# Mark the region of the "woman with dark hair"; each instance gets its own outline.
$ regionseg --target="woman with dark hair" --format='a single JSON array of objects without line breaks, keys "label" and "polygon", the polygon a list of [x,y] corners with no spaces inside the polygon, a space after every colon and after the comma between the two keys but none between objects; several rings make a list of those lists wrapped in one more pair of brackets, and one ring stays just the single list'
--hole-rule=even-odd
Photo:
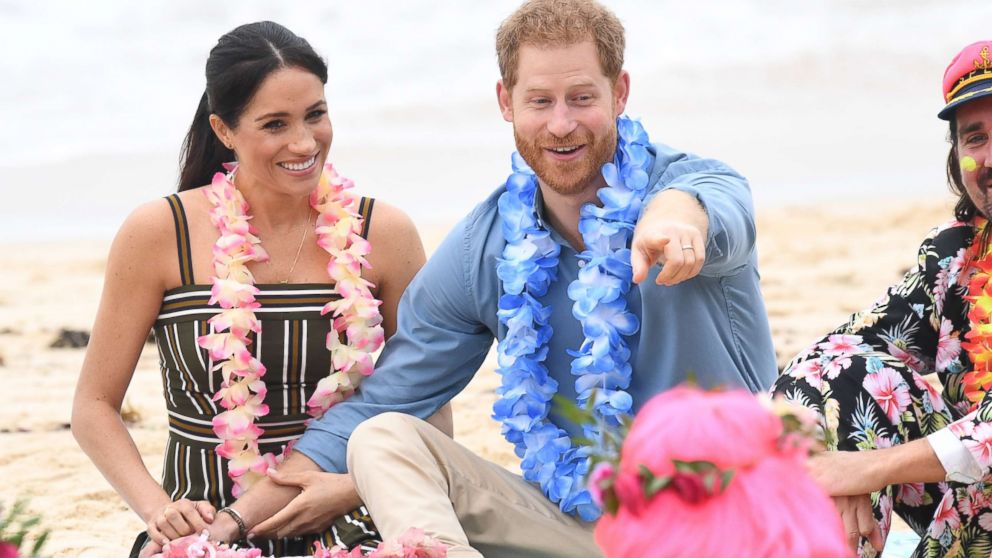
[{"label": "woman with dark hair", "polygon": [[[818,411],[826,450],[810,459],[811,473],[834,498],[852,545],[858,547],[860,556],[874,556],[884,543],[894,511],[922,538],[913,556],[987,556],[992,548],[992,402],[992,385],[992,246],[989,242],[992,174],[992,40],[967,45],[946,69],[943,84],[945,106],[937,116],[949,122],[950,152],[947,159],[948,182],[958,198],[954,220],[933,229],[920,247],[916,264],[871,307],[857,314],[796,357],[777,380],[775,391]],[[923,377],[934,372],[943,390]]]},{"label": "woman with dark hair", "polygon": [[[206,63],[206,88],[185,141],[178,193],[139,207],[126,219],[111,248],[103,293],[73,405],[72,430],[79,443],[120,495],[148,526],[131,551],[134,556],[149,537],[156,544],[205,529],[222,513],[242,524],[240,515],[227,506],[270,471],[310,419],[355,391],[362,376],[372,372],[372,355],[395,330],[398,299],[426,258],[416,228],[403,212],[386,204],[351,194],[351,183],[326,162],[333,135],[324,93],[328,67],[306,41],[274,22],[241,25],[218,40]],[[170,429],[161,486],[151,477],[118,413],[149,329],[155,331]],[[281,480],[320,493],[319,484],[339,497],[299,523],[323,531],[302,537],[250,541],[269,556],[308,555],[314,541],[355,547],[378,537],[347,476],[317,473],[304,482]],[[436,425],[450,433],[450,409],[435,415]]]}]

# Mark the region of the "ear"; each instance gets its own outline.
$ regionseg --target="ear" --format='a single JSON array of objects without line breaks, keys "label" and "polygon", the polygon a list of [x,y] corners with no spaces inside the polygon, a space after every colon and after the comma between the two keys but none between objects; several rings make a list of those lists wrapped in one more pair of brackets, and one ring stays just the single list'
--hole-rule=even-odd
[{"label": "ear", "polygon": [[513,118],[512,103],[509,89],[505,87],[502,80],[498,80],[496,86],[497,98],[501,113],[505,121],[512,122]]},{"label": "ear", "polygon": [[210,126],[221,143],[225,145],[229,149],[233,150],[232,132],[219,116],[215,114],[210,114],[209,118]]},{"label": "ear", "polygon": [[621,71],[615,82],[613,89],[613,95],[615,110],[614,118],[618,117],[624,112],[629,93],[630,79],[629,74],[625,69]]}]

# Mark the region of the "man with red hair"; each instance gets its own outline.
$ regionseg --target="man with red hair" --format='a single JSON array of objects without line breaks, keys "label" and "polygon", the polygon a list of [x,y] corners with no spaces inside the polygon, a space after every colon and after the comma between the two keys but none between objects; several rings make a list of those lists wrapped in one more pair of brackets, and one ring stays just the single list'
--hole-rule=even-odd
[{"label": "man with red hair", "polygon": [[[585,486],[590,447],[581,440],[600,437],[602,431],[573,423],[552,404],[556,394],[592,409],[612,429],[655,394],[685,382],[692,374],[704,386],[737,386],[754,392],[769,388],[776,372],[771,336],[759,284],[751,194],[746,180],[727,165],[651,142],[643,126],[624,115],[632,80],[623,67],[624,29],[615,15],[593,0],[532,0],[522,5],[500,25],[496,40],[501,79],[495,87],[502,117],[512,124],[517,148],[509,178],[454,228],[402,297],[396,333],[388,342],[372,374],[357,393],[312,423],[280,470],[282,474],[319,469],[352,474],[339,478],[341,488],[318,502],[325,511],[355,504],[346,497],[352,479],[384,538],[393,538],[417,526],[449,546],[449,556],[598,556],[590,528],[600,512]],[[521,476],[513,474],[462,447],[423,420],[461,391],[478,371],[495,339],[501,384],[492,413],[521,460]],[[262,481],[234,505],[248,527],[292,534],[305,502],[315,503],[310,489],[261,527],[255,527],[299,491]]]}]

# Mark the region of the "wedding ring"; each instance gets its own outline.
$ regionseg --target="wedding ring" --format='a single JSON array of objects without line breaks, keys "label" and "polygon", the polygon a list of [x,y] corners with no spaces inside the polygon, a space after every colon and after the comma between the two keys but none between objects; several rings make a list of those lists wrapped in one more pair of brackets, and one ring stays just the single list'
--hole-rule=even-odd
[{"label": "wedding ring", "polygon": [[685,250],[694,250],[694,248],[690,245],[685,245],[680,248],[684,251]]}]

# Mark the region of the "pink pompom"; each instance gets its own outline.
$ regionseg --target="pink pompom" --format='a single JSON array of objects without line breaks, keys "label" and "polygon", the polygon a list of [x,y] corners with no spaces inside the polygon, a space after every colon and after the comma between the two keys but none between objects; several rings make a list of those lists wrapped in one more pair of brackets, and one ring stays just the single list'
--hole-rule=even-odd
[{"label": "pink pompom", "polygon": [[[744,391],[707,392],[683,386],[654,397],[639,412],[624,443],[614,487],[619,505],[616,515],[604,514],[595,529],[595,539],[608,558],[637,556],[643,558],[672,558],[686,556],[746,556],[756,558],[842,558],[850,555],[840,518],[830,498],[817,486],[805,471],[805,448],[782,443],[783,421],[762,406],[752,394]],[[703,477],[676,471],[676,462],[708,461],[721,471],[734,471],[724,489],[709,490],[702,482]],[[649,497],[644,491],[642,465],[655,476],[672,478],[666,487]]]}]

